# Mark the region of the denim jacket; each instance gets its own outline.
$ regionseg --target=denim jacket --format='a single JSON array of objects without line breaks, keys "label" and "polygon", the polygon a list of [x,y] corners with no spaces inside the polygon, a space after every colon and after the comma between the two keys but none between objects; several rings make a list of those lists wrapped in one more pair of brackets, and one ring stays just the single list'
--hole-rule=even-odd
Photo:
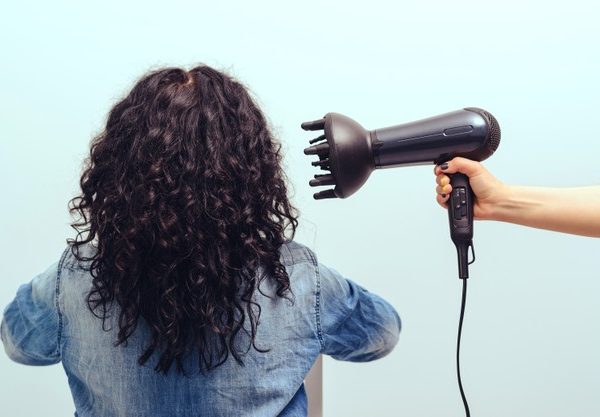
[{"label": "denim jacket", "polygon": [[[389,353],[397,343],[400,329],[400,317],[389,303],[343,276],[337,271],[318,262],[313,251],[297,242],[287,242],[281,248],[281,260],[289,275],[295,303],[276,297],[270,299],[256,292],[256,300],[262,308],[256,341],[258,347],[271,349],[264,354],[252,349],[243,357],[243,366],[230,358],[222,365],[206,373],[177,374],[174,369],[165,375],[154,372],[152,360],[141,366],[136,362],[148,336],[148,330],[140,324],[125,346],[115,346],[117,323],[112,312],[108,331],[102,330],[102,322],[89,311],[85,298],[91,287],[91,276],[66,247],[59,261],[18,289],[16,297],[5,309],[1,327],[1,335],[6,353],[14,361],[29,365],[49,365],[61,362],[67,375],[76,410],[75,415],[81,417],[137,416],[142,417],[185,416],[295,416],[307,416],[307,401],[303,380],[319,354],[323,353],[339,360],[360,362],[378,359]],[[265,294],[274,293],[275,285],[264,279],[261,289]],[[83,249],[87,257],[93,248],[87,244]]]}]

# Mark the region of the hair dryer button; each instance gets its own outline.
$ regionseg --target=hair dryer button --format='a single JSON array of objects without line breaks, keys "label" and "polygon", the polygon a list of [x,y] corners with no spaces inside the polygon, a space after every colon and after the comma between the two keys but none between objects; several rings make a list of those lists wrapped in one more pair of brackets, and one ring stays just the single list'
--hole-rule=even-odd
[{"label": "hair dryer button", "polygon": [[462,218],[460,209],[456,208],[458,209],[454,210],[454,219],[457,220],[461,220]]}]

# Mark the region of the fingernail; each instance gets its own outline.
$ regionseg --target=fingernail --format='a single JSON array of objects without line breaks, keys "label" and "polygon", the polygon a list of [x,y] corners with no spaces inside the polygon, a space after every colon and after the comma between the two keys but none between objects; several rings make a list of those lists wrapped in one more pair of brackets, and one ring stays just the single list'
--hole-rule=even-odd
[{"label": "fingernail", "polygon": [[446,170],[448,167],[448,163],[446,162],[440,165],[441,170]]},{"label": "fingernail", "polygon": [[446,196],[446,194],[442,194],[442,197],[445,198]]}]

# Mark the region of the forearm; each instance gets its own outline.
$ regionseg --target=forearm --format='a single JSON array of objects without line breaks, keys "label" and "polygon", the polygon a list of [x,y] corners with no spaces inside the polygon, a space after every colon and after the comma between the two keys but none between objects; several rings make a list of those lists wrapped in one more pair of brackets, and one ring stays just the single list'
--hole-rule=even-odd
[{"label": "forearm", "polygon": [[592,237],[600,237],[600,186],[569,188],[555,188],[520,186],[508,186],[504,198],[493,206],[492,219],[538,228]]}]

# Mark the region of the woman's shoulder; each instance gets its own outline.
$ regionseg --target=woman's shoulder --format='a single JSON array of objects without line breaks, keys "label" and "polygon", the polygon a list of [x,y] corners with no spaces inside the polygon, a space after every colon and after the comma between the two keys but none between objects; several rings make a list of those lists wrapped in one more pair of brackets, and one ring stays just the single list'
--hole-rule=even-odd
[{"label": "woman's shoulder", "polygon": [[64,268],[74,270],[89,270],[94,255],[97,251],[97,248],[91,243],[87,243],[75,246],[69,243],[64,250],[59,264],[59,268]]},{"label": "woman's shoulder", "polygon": [[292,265],[305,262],[306,263],[310,263],[315,266],[317,265],[317,259],[316,255],[312,249],[305,245],[296,241],[292,240],[288,240],[283,243],[280,251],[281,255],[281,260],[282,264],[291,266]]}]

